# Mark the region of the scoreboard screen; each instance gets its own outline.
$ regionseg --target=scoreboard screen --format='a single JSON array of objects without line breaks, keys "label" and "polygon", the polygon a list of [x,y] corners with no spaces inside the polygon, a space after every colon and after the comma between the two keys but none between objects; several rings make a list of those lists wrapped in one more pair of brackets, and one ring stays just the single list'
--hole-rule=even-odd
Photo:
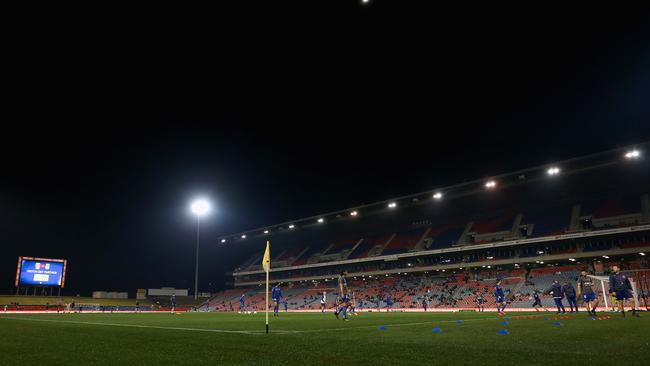
[{"label": "scoreboard screen", "polygon": [[19,257],[18,262],[18,266],[16,274],[16,287],[24,285],[29,286],[51,286],[64,287],[67,261],[60,259],[34,258],[32,257]]}]

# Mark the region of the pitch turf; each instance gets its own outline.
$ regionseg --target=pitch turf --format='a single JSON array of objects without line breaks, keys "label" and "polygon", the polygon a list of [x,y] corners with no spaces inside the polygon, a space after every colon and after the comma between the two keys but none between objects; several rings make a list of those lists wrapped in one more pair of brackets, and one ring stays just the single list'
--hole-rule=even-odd
[{"label": "pitch turf", "polygon": [[[22,315],[0,314],[0,365],[286,365],[512,365],[516,363],[523,365],[647,365],[650,354],[650,314],[644,313],[640,319],[612,314],[610,319],[589,320],[585,313],[565,319],[553,319],[553,313],[509,314],[510,320],[499,318],[493,313],[364,313],[347,322],[337,321],[331,313],[288,313],[271,319],[271,335],[264,334],[264,315],[216,313],[142,314],[56,314]],[[539,316],[532,319],[521,315]]]}]

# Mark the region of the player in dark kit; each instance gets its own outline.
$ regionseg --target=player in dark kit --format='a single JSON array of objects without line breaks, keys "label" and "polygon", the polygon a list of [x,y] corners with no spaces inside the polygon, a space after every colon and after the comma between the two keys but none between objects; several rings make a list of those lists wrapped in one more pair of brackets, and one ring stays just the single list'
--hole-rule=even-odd
[{"label": "player in dark kit", "polygon": [[592,278],[588,276],[586,271],[582,271],[581,276],[578,281],[577,286],[578,292],[578,296],[582,296],[588,314],[595,316],[598,303],[597,295],[594,289],[595,284]]},{"label": "player in dark kit", "polygon": [[327,301],[326,300],[326,293],[324,290],[321,296],[320,302],[321,312],[324,312],[325,310]]},{"label": "player in dark kit", "polygon": [[541,296],[541,291],[540,291],[537,289],[536,288],[533,292],[534,304],[533,302],[532,307],[536,309],[536,311],[540,311],[538,307],[538,306],[542,308],[546,311],[548,311],[542,304],[540,294]]},{"label": "player in dark kit", "polygon": [[633,300],[632,291],[632,287],[629,278],[625,275],[620,272],[620,269],[617,265],[612,267],[613,274],[610,275],[609,280],[609,293],[615,294],[618,305],[623,317],[625,317],[625,305],[628,300],[631,300],[632,312],[632,316],[640,317],[637,313],[635,308],[635,304]]},{"label": "player in dark kit", "polygon": [[484,303],[485,305],[485,300],[483,295],[482,293],[478,293],[475,300],[477,305],[478,312],[484,312],[484,307],[485,309]]},{"label": "player in dark kit", "polygon": [[570,307],[570,312],[573,313],[575,308],[575,312],[578,312],[578,309],[576,296],[576,292],[574,288],[571,284],[566,281],[565,281],[562,289],[563,289],[564,294],[566,297]]},{"label": "player in dark kit", "polygon": [[561,285],[560,284],[557,280],[554,280],[551,289],[547,292],[552,295],[556,305],[557,309],[557,314],[561,314],[559,313],[565,314],[566,312],[565,308],[563,305],[562,300],[564,296],[564,292]]},{"label": "player in dark kit", "polygon": [[343,271],[339,276],[338,280],[339,294],[338,307],[335,312],[335,315],[338,320],[339,314],[342,313],[344,322],[348,320],[347,315],[347,308],[349,304],[350,299],[349,297],[346,277],[347,275],[347,271]]}]

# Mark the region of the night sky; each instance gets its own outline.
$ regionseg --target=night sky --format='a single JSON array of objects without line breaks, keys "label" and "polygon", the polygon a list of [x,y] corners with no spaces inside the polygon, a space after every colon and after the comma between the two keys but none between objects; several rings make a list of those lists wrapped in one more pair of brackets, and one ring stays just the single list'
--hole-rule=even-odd
[{"label": "night sky", "polygon": [[473,8],[374,0],[365,6],[353,1],[292,2],[207,9],[159,9],[155,14],[144,11],[72,22],[60,19],[21,28],[7,47],[3,120],[0,136],[0,293],[12,292],[18,255],[69,259],[66,293],[89,295],[92,290],[121,290],[133,293],[138,288],[169,286],[193,287],[195,222],[187,210],[190,199],[198,194],[210,197],[217,208],[202,224],[201,289],[214,290],[224,287],[224,272],[238,265],[228,258],[238,247],[217,245],[217,236],[313,215],[635,143],[650,139],[650,13],[645,9],[581,8],[528,8],[489,4]]}]

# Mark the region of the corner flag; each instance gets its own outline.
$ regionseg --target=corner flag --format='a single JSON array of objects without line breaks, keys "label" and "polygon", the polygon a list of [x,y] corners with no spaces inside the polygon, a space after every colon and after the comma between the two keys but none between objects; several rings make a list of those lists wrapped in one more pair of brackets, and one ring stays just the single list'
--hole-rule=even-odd
[{"label": "corner flag", "polygon": [[266,248],[263,258],[262,262],[262,266],[264,270],[264,271],[268,273],[270,270],[270,248],[269,241],[267,241]]},{"label": "corner flag", "polygon": [[269,292],[269,283],[270,261],[270,245],[268,240],[266,244],[266,249],[263,258],[262,262],[262,266],[266,274],[266,297],[265,295],[266,301],[266,333],[269,334],[268,312],[269,306],[268,296]]}]

